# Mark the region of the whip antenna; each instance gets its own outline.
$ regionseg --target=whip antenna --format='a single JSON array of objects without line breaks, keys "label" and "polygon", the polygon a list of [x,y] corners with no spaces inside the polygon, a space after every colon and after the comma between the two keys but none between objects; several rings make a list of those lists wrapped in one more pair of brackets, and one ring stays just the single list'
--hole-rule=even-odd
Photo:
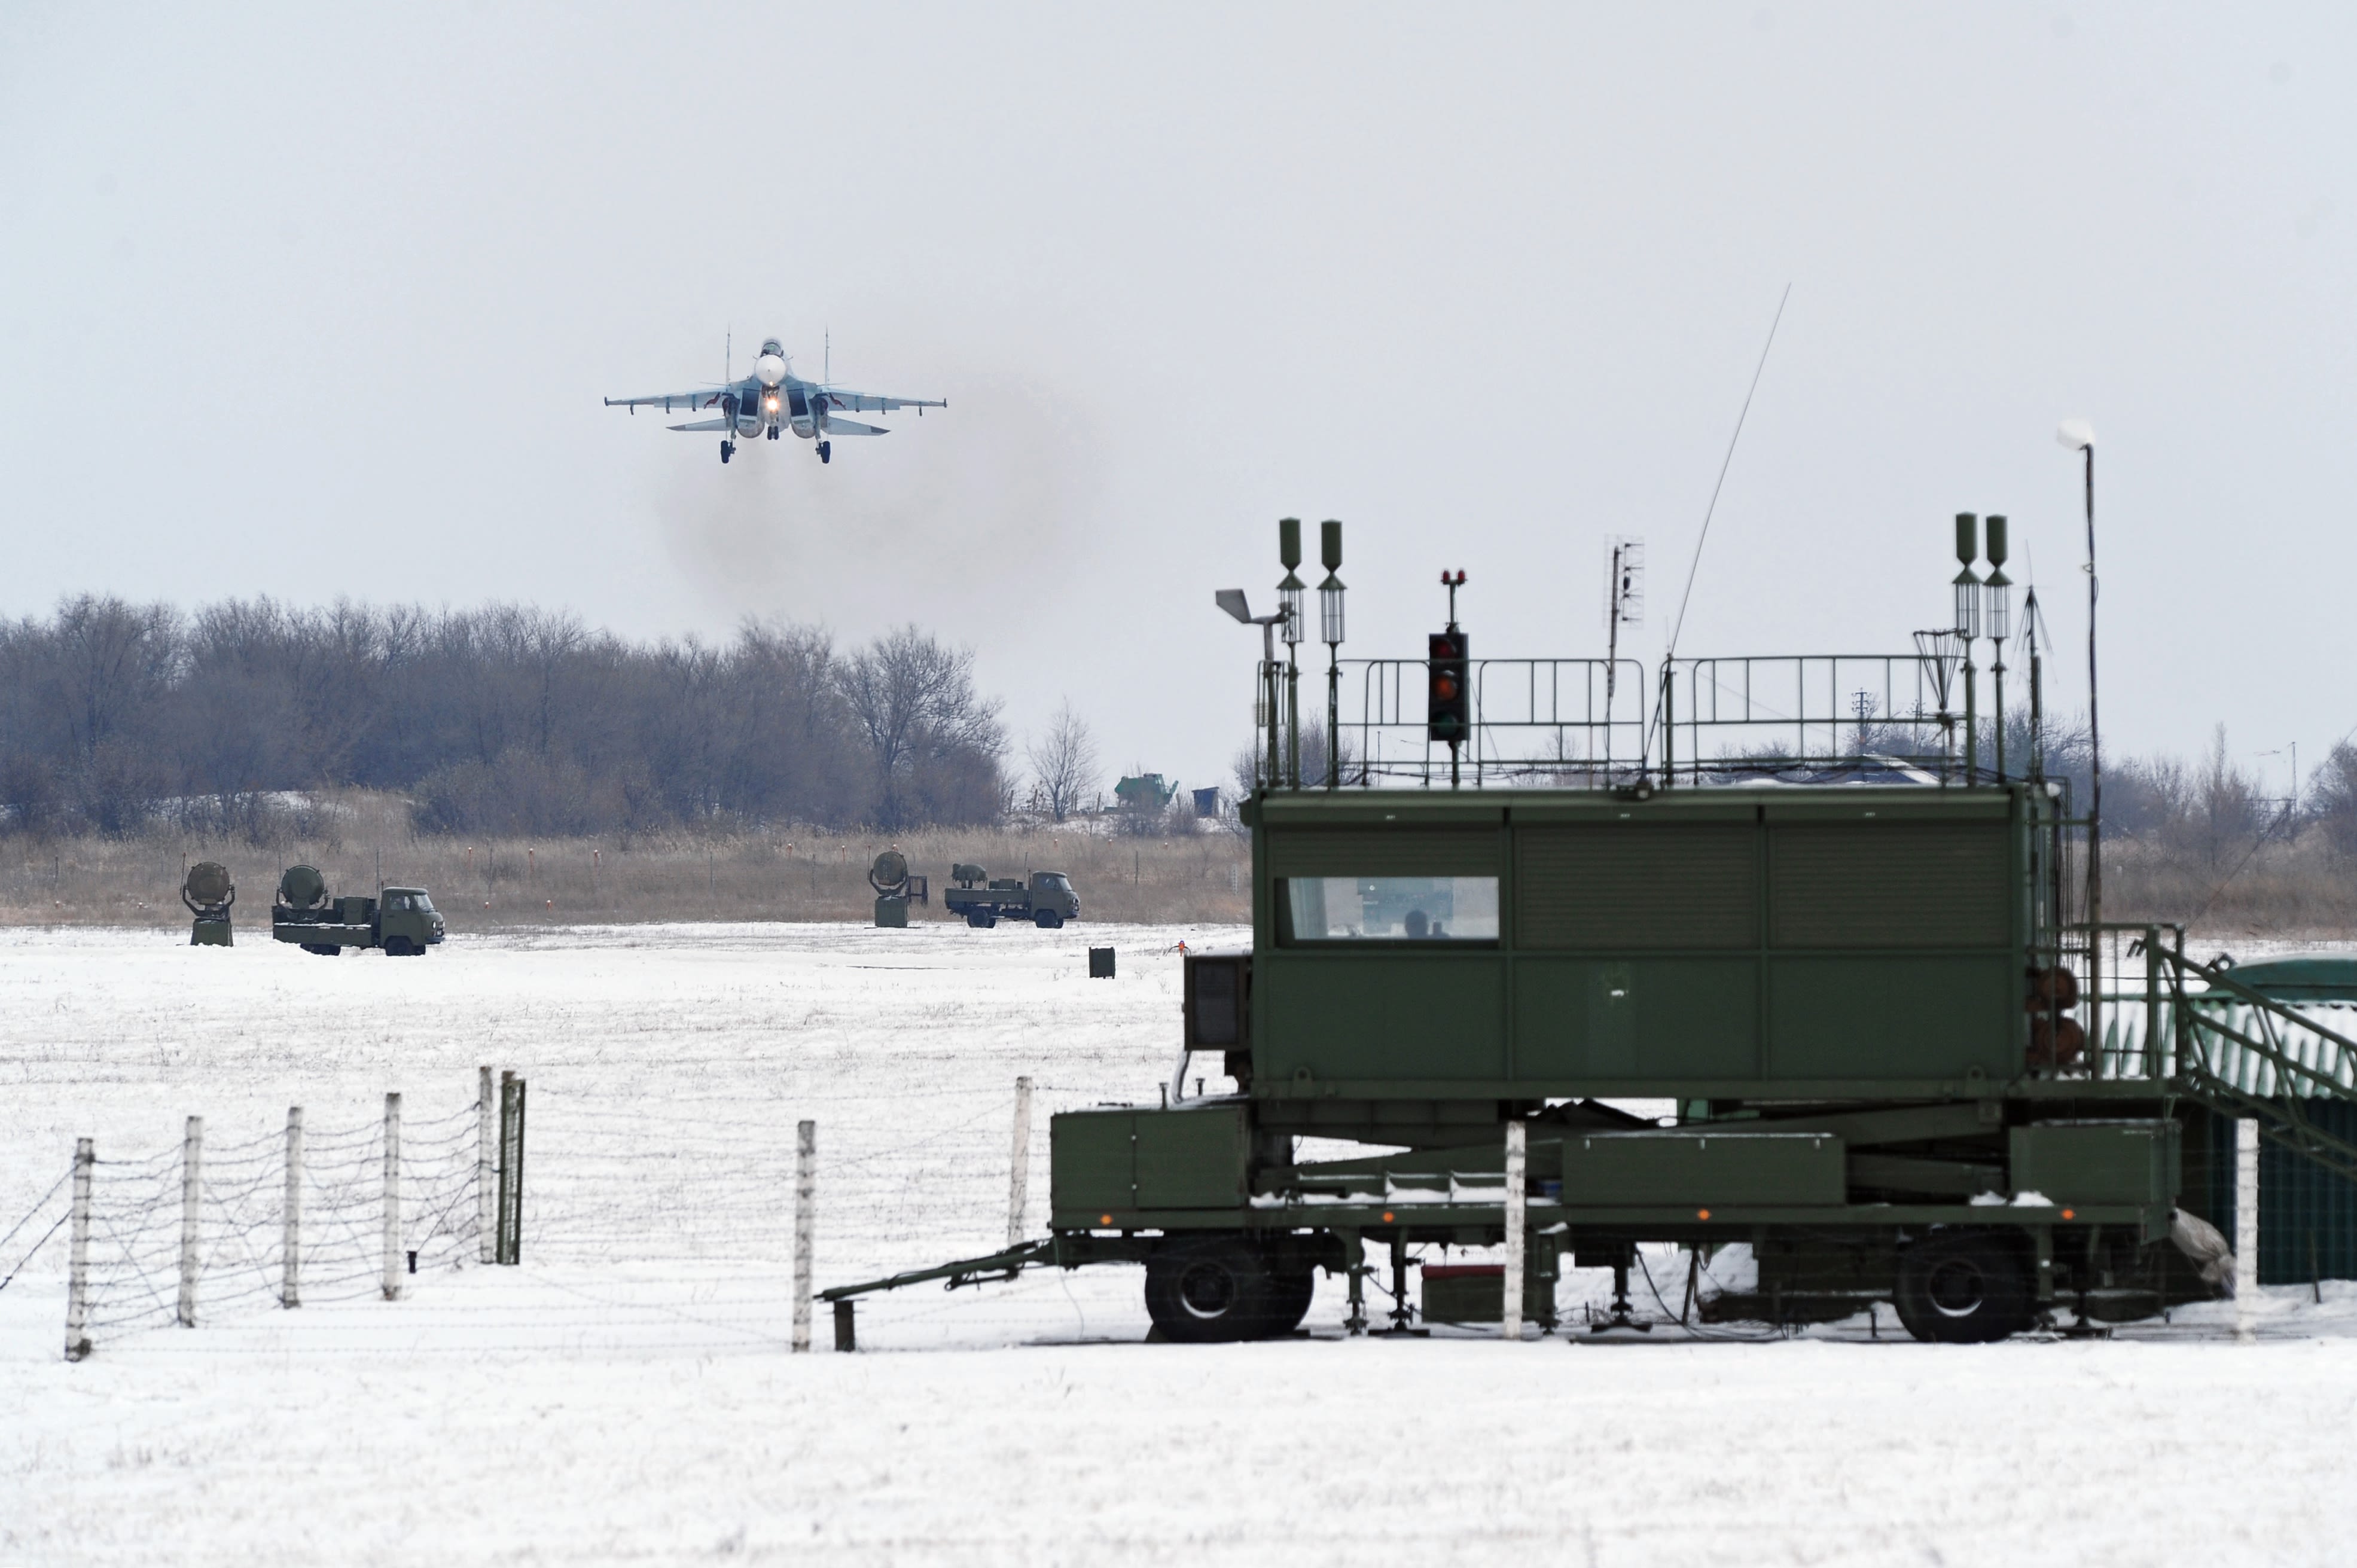
[{"label": "whip antenna", "polygon": [[1767,360],[1792,285],[1788,282],[1779,303],[1765,345],[1741,408],[1708,505],[1674,626],[1665,661],[1674,655],[1708,531],[1738,443]]}]

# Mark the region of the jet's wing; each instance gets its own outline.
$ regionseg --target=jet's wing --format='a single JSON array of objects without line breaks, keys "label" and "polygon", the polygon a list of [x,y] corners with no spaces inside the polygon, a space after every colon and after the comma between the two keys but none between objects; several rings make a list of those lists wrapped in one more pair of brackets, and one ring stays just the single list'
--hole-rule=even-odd
[{"label": "jet's wing", "polygon": [[917,400],[873,395],[827,387],[818,394],[825,398],[829,408],[857,412],[890,413],[907,408],[948,407],[946,400]]},{"label": "jet's wing", "polygon": [[666,413],[693,411],[706,408],[717,408],[722,395],[734,388],[713,387],[692,392],[619,399],[608,398],[603,400],[606,406],[647,406],[658,408]]},{"label": "jet's wing", "polygon": [[726,416],[718,418],[668,426],[672,431],[691,432],[726,432],[734,428],[735,421]]},{"label": "jet's wing", "polygon": [[826,435],[880,435],[889,434],[889,429],[837,418],[830,414],[823,427]]}]

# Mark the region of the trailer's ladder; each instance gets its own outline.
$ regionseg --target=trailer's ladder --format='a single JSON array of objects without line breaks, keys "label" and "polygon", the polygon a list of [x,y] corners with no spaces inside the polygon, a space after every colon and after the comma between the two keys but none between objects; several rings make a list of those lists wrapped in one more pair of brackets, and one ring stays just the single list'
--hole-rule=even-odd
[{"label": "trailer's ladder", "polygon": [[2344,1177],[2357,1180],[2357,1144],[2318,1126],[2305,1112],[2307,1102],[2322,1100],[2357,1105],[2357,1042],[2303,1011],[2234,980],[2230,964],[2192,960],[2155,941],[2155,974],[2163,991],[2147,1008],[2118,1007],[2106,1027],[2095,1070],[2102,1077],[2164,1076],[2180,1093],[2228,1117],[2255,1119],[2263,1136]]}]

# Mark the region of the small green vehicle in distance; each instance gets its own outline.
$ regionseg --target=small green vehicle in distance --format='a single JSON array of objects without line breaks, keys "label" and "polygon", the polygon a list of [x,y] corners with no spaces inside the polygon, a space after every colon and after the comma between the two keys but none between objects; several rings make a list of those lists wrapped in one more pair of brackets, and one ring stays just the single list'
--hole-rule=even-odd
[{"label": "small green vehicle in distance", "polygon": [[422,956],[428,946],[441,943],[446,934],[445,922],[425,888],[385,886],[377,897],[357,896],[329,897],[323,875],[315,867],[296,865],[283,874],[273,909],[273,937],[277,940],[296,943],[306,951],[322,956],[338,956],[345,948],[381,949],[389,956]]},{"label": "small green vehicle in distance", "polygon": [[1028,878],[991,879],[984,866],[960,863],[952,866],[952,886],[944,889],[943,904],[951,914],[963,916],[971,927],[989,929],[1002,918],[1028,921],[1049,930],[1080,917],[1081,903],[1065,873],[1050,871],[1031,873]]}]

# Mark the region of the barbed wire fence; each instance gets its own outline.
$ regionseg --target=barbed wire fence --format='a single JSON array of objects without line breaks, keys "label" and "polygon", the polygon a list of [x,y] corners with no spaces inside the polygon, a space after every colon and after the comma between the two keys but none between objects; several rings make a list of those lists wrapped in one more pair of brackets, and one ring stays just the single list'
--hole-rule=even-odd
[{"label": "barbed wire fence", "polygon": [[[102,1157],[82,1139],[73,1164],[0,1240],[0,1289],[48,1245],[70,1240],[67,1358],[79,1360],[112,1339],[171,1326],[224,1324],[271,1311],[404,1294],[412,1276],[478,1263],[520,1262],[527,1235],[535,1261],[597,1267],[668,1284],[710,1271],[748,1282],[764,1342],[783,1343],[790,1314],[805,1346],[811,1291],[994,1251],[1048,1229],[1049,1119],[1058,1111],[1103,1101],[1102,1090],[1033,1082],[880,1093],[673,1094],[618,1092],[593,1084],[534,1096],[533,1182],[522,1183],[522,1079],[482,1069],[475,1102],[423,1122],[404,1117],[400,1095],[388,1095],[382,1119],[317,1128],[291,1108],[285,1127],[225,1144],[192,1116],[181,1144],[134,1158]],[[1038,1326],[1037,1314],[995,1312],[988,1301],[966,1295],[896,1313],[919,1321],[952,1312],[961,1333]],[[813,1126],[810,1251],[798,1257],[797,1196],[802,1127]],[[636,1309],[615,1299],[616,1321]]]},{"label": "barbed wire fence", "polygon": [[[988,1253],[1048,1230],[1049,1118],[1059,1111],[1103,1101],[1103,1090],[1037,1083],[1026,1077],[995,1089],[977,1086],[876,1093],[798,1093],[643,1097],[567,1094],[549,1084],[534,1099],[533,1180],[522,1221],[535,1259],[613,1270],[615,1286],[711,1268],[747,1284],[744,1300],[705,1297],[702,1305],[764,1307],[744,1328],[758,1338],[786,1341],[790,1311],[806,1300],[805,1292]],[[1002,1311],[968,1292],[953,1302],[899,1304],[893,1316],[906,1321],[953,1311],[961,1333],[1039,1327],[1037,1313]],[[814,1184],[806,1231],[797,1224],[803,1128],[811,1128]],[[808,1273],[798,1270],[797,1236],[812,1240]],[[806,1330],[806,1310],[791,1334],[797,1341]]]},{"label": "barbed wire fence", "polygon": [[71,1166],[0,1240],[0,1260],[21,1237],[31,1240],[0,1278],[5,1290],[61,1231],[69,1235],[67,1359],[79,1361],[106,1340],[172,1325],[190,1327],[265,1311],[375,1296],[400,1300],[417,1273],[513,1259],[512,1227],[500,1224],[495,1196],[522,1179],[522,1081],[509,1072],[498,1083],[484,1067],[474,1104],[404,1125],[401,1094],[387,1093],[382,1120],[321,1130],[306,1126],[302,1107],[290,1108],[285,1129],[227,1144],[207,1142],[204,1118],[189,1116],[180,1146],[134,1158],[99,1157],[92,1139],[80,1139]]}]

